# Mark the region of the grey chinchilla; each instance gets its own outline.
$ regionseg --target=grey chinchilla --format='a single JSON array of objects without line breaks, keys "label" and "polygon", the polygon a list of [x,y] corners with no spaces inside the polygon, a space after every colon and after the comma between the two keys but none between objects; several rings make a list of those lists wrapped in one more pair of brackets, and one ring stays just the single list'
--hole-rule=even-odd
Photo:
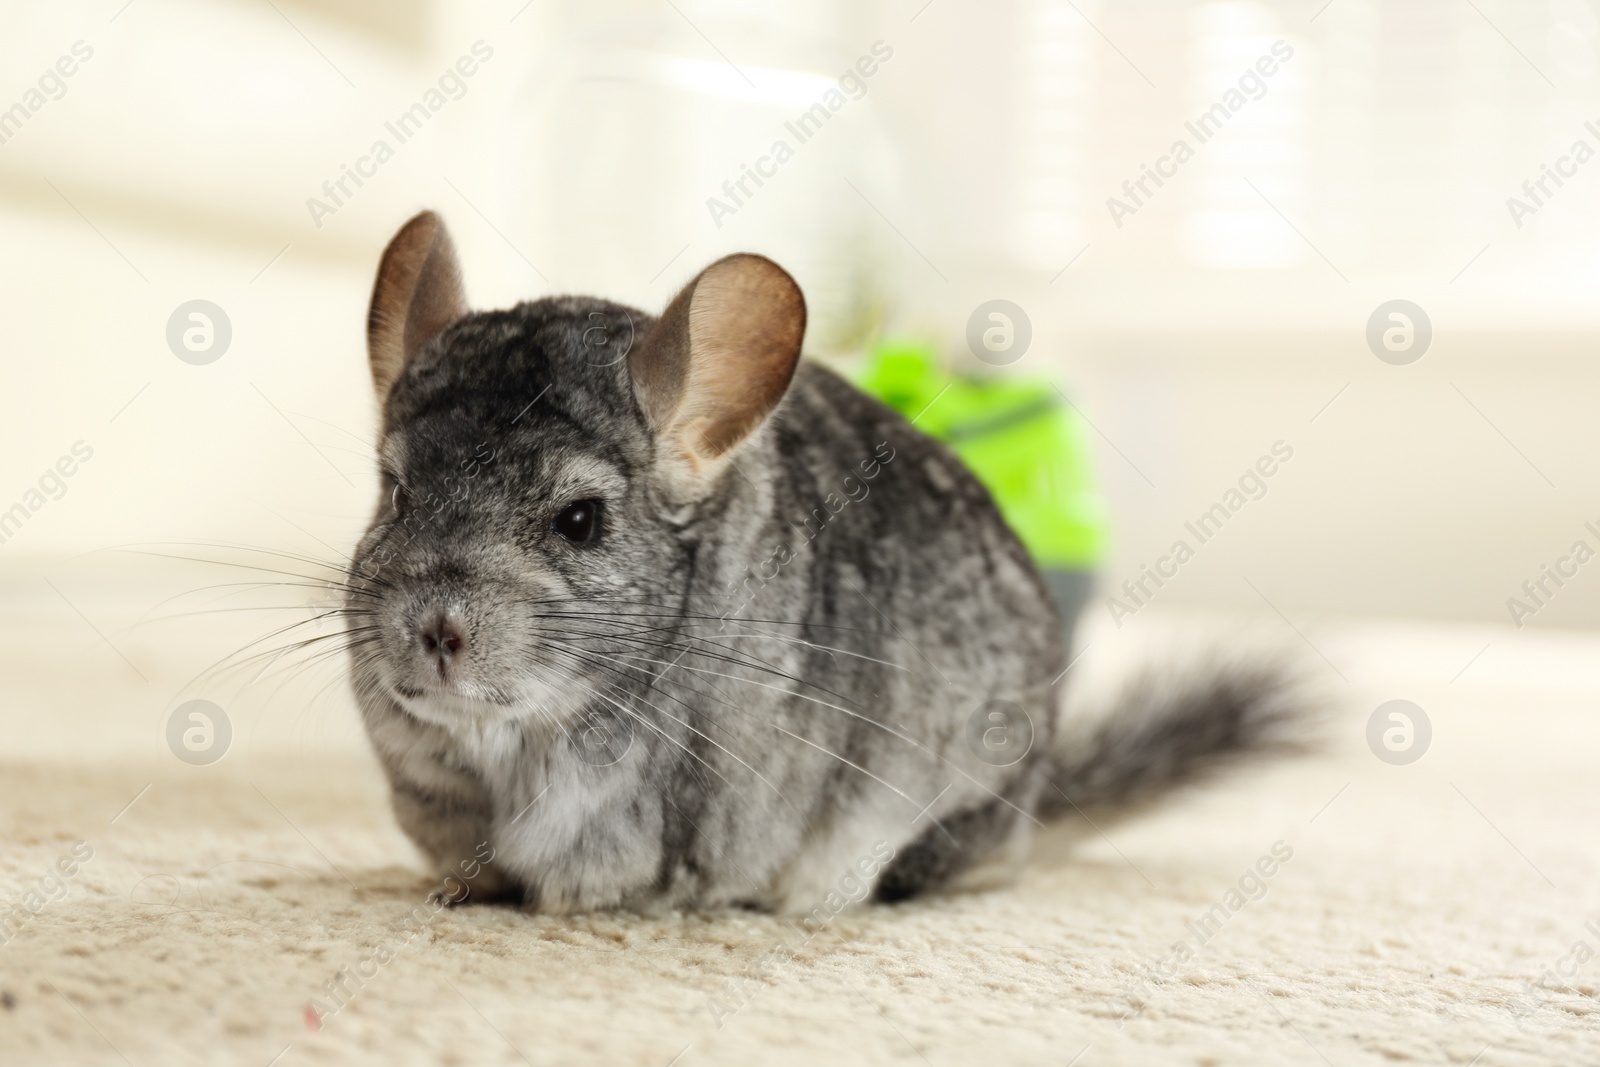
[{"label": "grey chinchilla", "polygon": [[1056,683],[1065,668],[1062,628],[1034,566],[985,490],[950,451],[822,366],[799,360],[807,310],[795,281],[766,257],[734,254],[707,267],[657,316],[599,299],[562,296],[486,313],[467,310],[453,246],[438,216],[424,212],[401,228],[381,259],[369,317],[369,356],[380,409],[381,500],[348,572],[352,683],[403,829],[440,869],[474,869],[472,894],[550,912],[748,906],[805,914],[840,893],[883,900],[987,882],[1022,858],[1035,823],[1061,813],[1120,808],[1186,780],[1222,758],[1264,747],[1292,712],[1281,676],[1269,668],[1216,673],[1181,691],[1135,690],[1132,707],[1058,750]]}]

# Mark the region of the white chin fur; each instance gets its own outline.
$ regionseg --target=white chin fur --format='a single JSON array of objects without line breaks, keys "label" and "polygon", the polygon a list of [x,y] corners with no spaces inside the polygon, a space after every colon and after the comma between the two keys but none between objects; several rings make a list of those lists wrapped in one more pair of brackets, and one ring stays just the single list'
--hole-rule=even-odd
[{"label": "white chin fur", "polygon": [[441,726],[453,733],[476,733],[487,727],[528,720],[554,725],[565,718],[573,706],[582,702],[571,699],[563,690],[572,687],[551,684],[540,679],[527,678],[514,688],[512,703],[506,704],[473,695],[469,684],[466,692],[430,692],[418,697],[408,696],[390,687],[390,696],[407,712],[418,719]]}]

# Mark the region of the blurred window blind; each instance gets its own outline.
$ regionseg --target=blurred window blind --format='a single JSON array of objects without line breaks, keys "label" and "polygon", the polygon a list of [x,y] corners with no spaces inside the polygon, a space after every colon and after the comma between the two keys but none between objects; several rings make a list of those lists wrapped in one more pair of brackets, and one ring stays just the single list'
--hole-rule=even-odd
[{"label": "blurred window blind", "polygon": [[[1573,153],[1580,139],[1599,155],[1600,20],[1586,0],[1336,0],[1319,13],[1249,0],[1182,0],[1119,4],[1028,0],[1018,24],[1020,127],[1010,250],[1030,268],[1058,267],[1088,240],[1106,245],[1097,254],[1129,264],[1218,269],[1327,270],[1317,252],[1345,268],[1450,276],[1490,243],[1500,268],[1516,270],[1528,299],[1585,301],[1600,259],[1600,157],[1529,202],[1522,186]],[[1184,125],[1217,102],[1281,38],[1295,54],[1207,143],[1198,146]],[[1194,157],[1117,230],[1106,203],[1182,137],[1197,149]],[[1515,195],[1538,209],[1518,227],[1506,201]]]},{"label": "blurred window blind", "polygon": [[1018,169],[1011,243],[1018,259],[1032,267],[1059,268],[1063,249],[1080,247],[1085,238],[1084,203],[1094,197],[1087,157],[1091,131],[1092,95],[1101,42],[1086,19],[1098,16],[1101,5],[1093,0],[1081,0],[1077,9],[1062,3],[1031,2],[1022,16],[1019,54],[1025,83],[1020,99],[1018,126],[1021,159]]},{"label": "blurred window blind", "polygon": [[[1196,5],[1191,12],[1183,91],[1185,99],[1183,134],[1198,154],[1179,176],[1192,182],[1189,205],[1180,224],[1180,245],[1189,261],[1206,267],[1280,267],[1298,264],[1310,250],[1279,216],[1278,210],[1302,219],[1311,204],[1308,183],[1307,55],[1303,46],[1281,63],[1273,54],[1274,42],[1287,39],[1274,12],[1262,3],[1210,2]],[[1228,91],[1245,101],[1233,118],[1200,145],[1192,131]],[[1274,74],[1264,78],[1255,64],[1267,56]],[[1248,72],[1248,89],[1240,89],[1239,80]]]}]

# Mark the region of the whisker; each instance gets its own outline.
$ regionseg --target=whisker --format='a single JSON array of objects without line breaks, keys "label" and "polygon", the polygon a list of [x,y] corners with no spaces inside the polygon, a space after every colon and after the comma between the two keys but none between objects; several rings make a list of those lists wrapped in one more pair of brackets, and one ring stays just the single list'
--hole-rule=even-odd
[{"label": "whisker", "polygon": [[[702,648],[687,647],[682,649],[682,655],[693,655],[737,666],[741,666],[785,679],[851,703],[857,703],[847,696],[779,669],[761,660],[743,656],[736,656],[707,651]],[[643,641],[634,640],[635,634],[601,634],[571,630],[558,630],[536,627],[540,632],[563,634],[570,633],[602,640],[614,640],[639,646],[655,651],[660,648]],[[644,633],[664,631],[669,628],[659,627],[637,632]],[[706,640],[693,635],[680,635],[690,641],[701,641]],[[668,649],[678,649],[677,645],[667,642]]]},{"label": "whisker", "polygon": [[[176,555],[136,549],[114,549],[106,550],[186,562],[207,564],[301,579],[322,582],[328,587],[352,593],[361,593],[369,591],[339,579],[319,577],[298,572],[231,561],[210,559],[205,557]],[[383,586],[390,585],[385,581],[371,577],[373,584]],[[345,574],[341,568],[337,573]]]},{"label": "whisker", "polygon": [[911,669],[903,665],[841,648],[817,644],[803,639],[758,632],[749,634],[715,634],[708,636],[695,635],[701,640],[760,638],[782,642],[795,643],[824,652],[840,654],[889,667],[909,673],[914,673]]},{"label": "whisker", "polygon": [[[874,781],[879,783],[918,808],[922,806],[902,790],[846,757],[770,721],[755,715],[751,712],[732,703],[721,701],[731,707],[759,723],[801,742],[858,771]],[[736,680],[751,681],[748,679],[739,679],[734,676],[721,675]],[[831,705],[823,706],[836,707]]]},{"label": "whisker", "polygon": [[[220,540],[196,540],[192,541],[162,541],[136,542],[95,551],[141,553],[145,548],[153,547],[217,548],[295,561],[326,569],[340,575],[348,573],[348,560],[342,556],[332,560],[284,550]],[[199,557],[171,556],[171,558],[195,562],[206,562],[256,569],[247,564],[235,564]],[[151,555],[162,555],[158,553],[142,552]]]},{"label": "whisker", "polygon": [[[287,654],[303,650],[319,644],[354,637],[349,643],[336,645],[330,650],[318,650],[313,657],[321,655],[326,651],[337,653],[377,641],[377,626],[322,634],[256,653],[234,663],[225,663],[218,669],[230,671],[243,670],[268,657],[274,662]],[[369,636],[361,636],[362,629],[374,632]],[[257,680],[266,673],[264,668]]]},{"label": "whisker", "polygon": [[707,761],[634,710],[615,700],[600,693],[584,683],[575,681],[573,682],[595,696],[618,708],[658,734],[664,739],[683,750],[686,754],[697,761],[743,799],[743,794]]},{"label": "whisker", "polygon": [[276,517],[330,550],[337,557],[343,557],[348,555],[305,529],[285,516],[257,501],[258,505]]},{"label": "whisker", "polygon": [[[169,614],[137,621],[118,633],[130,633],[136,629],[182,619],[221,614],[301,611],[305,610],[305,605],[261,605],[221,608],[207,608]],[[301,620],[293,625],[305,625],[333,618],[353,618],[376,617],[380,614],[376,610],[338,607],[329,609],[323,613],[307,619]]]},{"label": "whisker", "polygon": [[[788,798],[779,788],[728,748],[687,722],[666,712],[657,705],[641,696],[633,695],[658,713],[689,730],[723,752],[748,771],[788,804]],[[605,663],[596,658],[589,661],[586,665],[612,671],[621,677],[628,678],[625,673],[614,665]],[[681,704],[689,711],[693,711],[687,703],[660,690],[652,684],[647,687]],[[584,658],[572,653],[567,652],[584,663]]]},{"label": "whisker", "polygon": [[[1043,825],[1033,815],[983,784],[955,763],[891,725],[866,715],[817,699],[806,694],[793,692],[756,680],[693,667],[683,666],[685,670],[712,675],[781,692],[823,707],[838,711],[882,730],[911,745],[937,762],[961,775],[997,799],[1023,814],[1039,825]],[[618,653],[629,658],[640,658],[638,654]],[[663,663],[667,661],[652,659],[648,662]],[[776,726],[769,722],[765,725]]]},{"label": "whisker", "polygon": [[[298,621],[272,631],[248,643],[241,648],[227,654],[211,664],[184,684],[185,689],[212,672],[225,666],[234,657],[257,645],[289,632],[300,626],[306,625],[317,620],[315,618]],[[335,633],[319,636],[323,638],[337,636],[349,631],[336,631]],[[249,663],[256,657],[252,656],[238,664],[242,666]],[[274,649],[258,655],[268,655],[278,650]]]},{"label": "whisker", "polygon": [[[672,613],[631,613],[632,617],[667,619],[675,621],[735,622],[739,623],[836,630],[843,632],[862,634],[880,637],[889,636],[882,631],[820,623],[810,620],[764,619],[733,615],[718,615],[681,611]],[[612,602],[602,598],[572,597],[547,600],[530,599],[520,602],[535,605],[555,603],[594,604]],[[617,617],[630,617],[630,613],[618,612],[588,612],[574,614]],[[552,617],[561,617],[560,613],[550,613]],[[634,603],[630,606],[650,606],[643,604]]]},{"label": "whisker", "polygon": [[[144,612],[138,621],[141,622],[158,608],[187,596],[191,596],[220,589],[231,588],[235,591],[224,595],[211,602],[214,603],[250,589],[279,588],[303,588],[329,592],[341,591],[353,593],[365,591],[353,590],[343,590],[326,582],[309,577],[305,580],[298,582],[267,581],[215,583],[195,589],[185,590],[157,602]],[[368,594],[376,599],[382,599],[381,594]]]}]

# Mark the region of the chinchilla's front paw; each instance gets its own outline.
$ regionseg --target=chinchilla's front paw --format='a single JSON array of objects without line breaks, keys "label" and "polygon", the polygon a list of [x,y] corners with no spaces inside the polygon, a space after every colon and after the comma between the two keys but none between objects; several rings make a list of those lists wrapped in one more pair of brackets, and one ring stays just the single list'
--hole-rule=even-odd
[{"label": "chinchilla's front paw", "polygon": [[469,879],[455,875],[445,877],[441,883],[433,887],[428,896],[428,902],[431,906],[453,908],[471,904],[496,904],[523,907],[525,900],[525,893],[522,887],[485,865],[476,877]]}]

